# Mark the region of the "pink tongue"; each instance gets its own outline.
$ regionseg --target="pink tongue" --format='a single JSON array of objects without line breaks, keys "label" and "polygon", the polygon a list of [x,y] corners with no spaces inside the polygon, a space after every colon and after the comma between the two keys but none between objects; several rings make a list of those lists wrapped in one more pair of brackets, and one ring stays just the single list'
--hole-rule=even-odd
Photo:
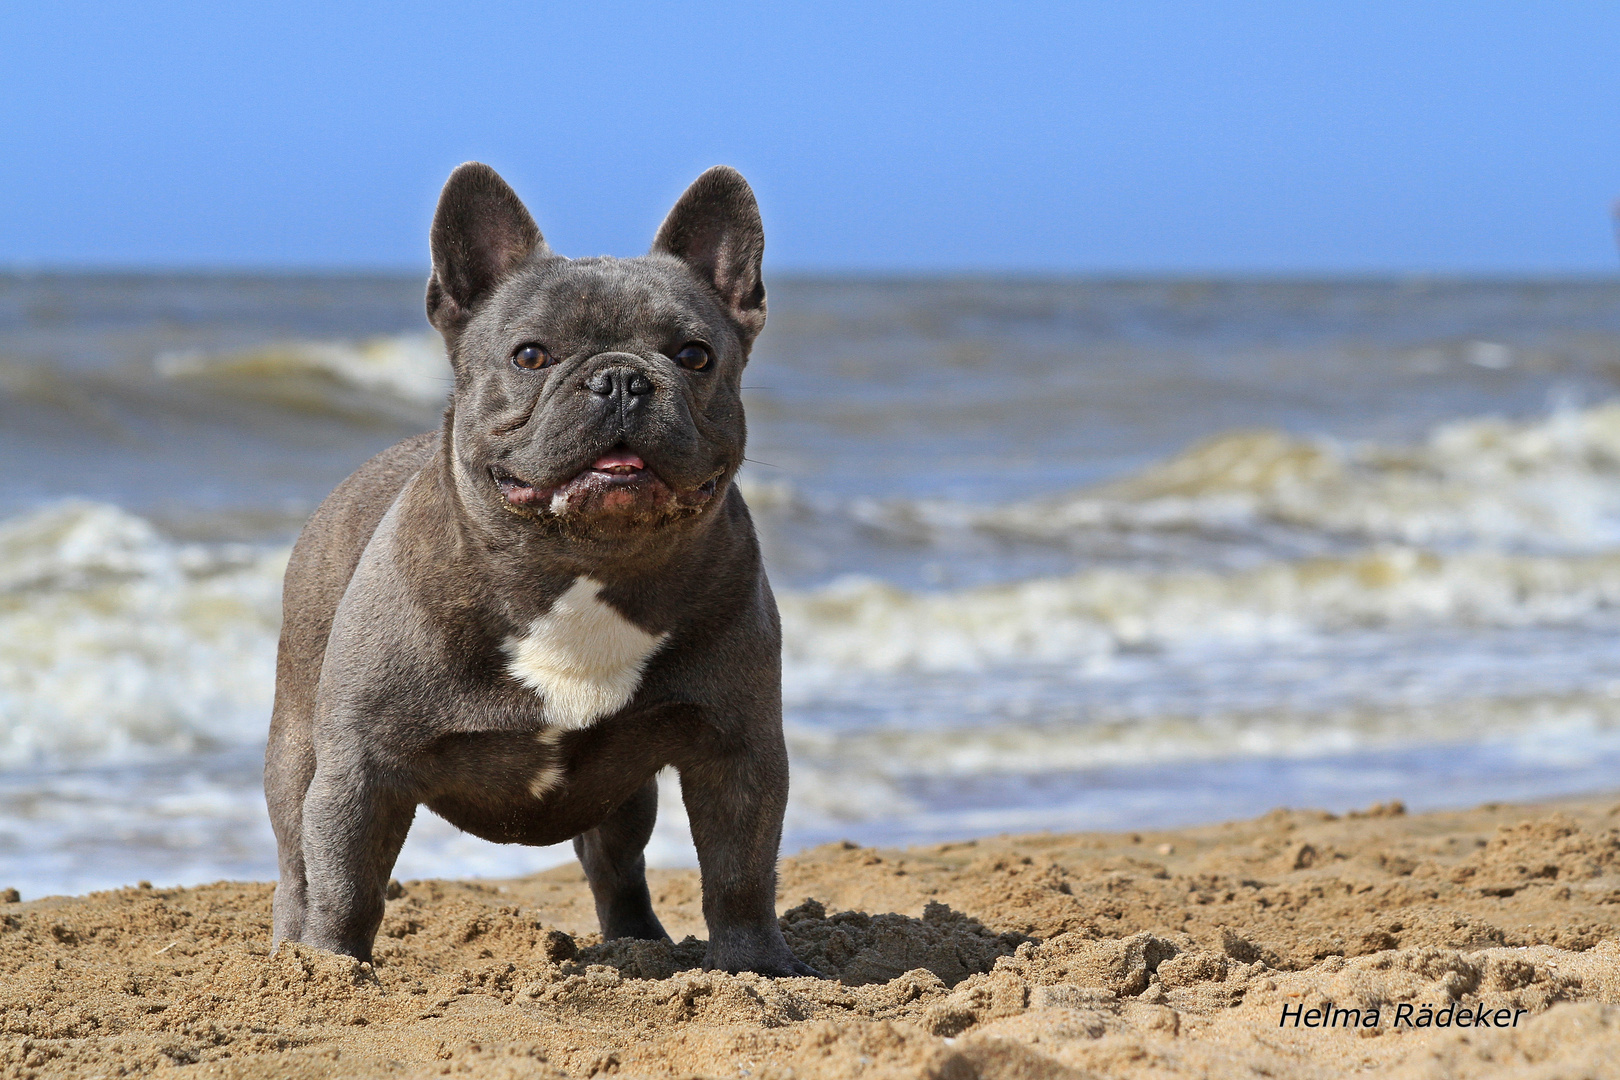
[{"label": "pink tongue", "polygon": [[624,451],[607,454],[593,463],[592,468],[596,470],[606,470],[617,467],[629,467],[637,469],[645,469],[645,463],[638,455]]}]

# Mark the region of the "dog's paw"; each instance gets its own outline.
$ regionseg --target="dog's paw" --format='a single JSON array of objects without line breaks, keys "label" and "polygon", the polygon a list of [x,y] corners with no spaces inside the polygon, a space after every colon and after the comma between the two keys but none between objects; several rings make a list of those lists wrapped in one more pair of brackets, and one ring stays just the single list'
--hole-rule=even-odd
[{"label": "dog's paw", "polygon": [[825,978],[823,974],[812,967],[797,960],[777,925],[773,923],[760,928],[723,931],[712,936],[707,946],[703,965],[705,969],[731,973],[752,972],[771,977],[802,977]]}]

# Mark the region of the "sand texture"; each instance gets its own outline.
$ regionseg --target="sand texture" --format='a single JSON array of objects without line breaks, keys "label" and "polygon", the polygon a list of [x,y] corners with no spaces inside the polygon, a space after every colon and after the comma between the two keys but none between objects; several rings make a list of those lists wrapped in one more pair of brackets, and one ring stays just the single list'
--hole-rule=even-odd
[{"label": "sand texture", "polygon": [[[527,1076],[772,1077],[1331,1077],[1365,1069],[1397,1077],[1620,1076],[1620,811],[1613,799],[1408,816],[1388,807],[1346,816],[1282,810],[1253,821],[1163,833],[1038,835],[888,852],[834,844],[783,861],[781,922],[798,955],[833,978],[774,979],[701,972],[702,943],[599,943],[584,879],[573,865],[510,883],[407,881],[390,901],[373,966],[293,946],[269,957],[270,885],[226,883],[184,890],[140,887],[82,897],[0,903],[0,1075],[85,1077],[185,1073],[208,1077]],[[658,910],[677,939],[703,933],[695,872],[654,873]],[[1283,1008],[1380,1010],[1377,1027],[1278,1027]],[[1450,1006],[1492,1018],[1491,1029],[1393,1026],[1403,1003],[1413,1018]]]}]

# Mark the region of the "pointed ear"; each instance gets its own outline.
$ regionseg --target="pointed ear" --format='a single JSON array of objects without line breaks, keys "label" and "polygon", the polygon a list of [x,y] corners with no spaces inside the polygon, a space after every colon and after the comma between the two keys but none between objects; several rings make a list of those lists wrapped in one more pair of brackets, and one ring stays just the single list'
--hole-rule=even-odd
[{"label": "pointed ear", "polygon": [[511,187],[491,167],[475,161],[459,165],[448,178],[440,197],[430,232],[432,267],[426,300],[429,321],[446,334],[462,327],[478,302],[500,281],[533,255],[550,253],[537,226]]},{"label": "pointed ear", "polygon": [[732,317],[750,341],[764,326],[766,314],[765,292],[762,279],[763,227],[754,193],[741,175],[729,166],[716,166],[703,173],[683,194],[658,231],[651,251],[672,255],[684,261],[703,280],[715,287]]}]

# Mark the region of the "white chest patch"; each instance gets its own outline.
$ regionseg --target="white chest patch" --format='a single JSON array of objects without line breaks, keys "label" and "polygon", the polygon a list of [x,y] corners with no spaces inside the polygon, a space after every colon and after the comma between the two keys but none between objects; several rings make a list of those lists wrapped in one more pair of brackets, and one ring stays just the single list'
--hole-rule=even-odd
[{"label": "white chest patch", "polygon": [[580,730],[623,707],[634,696],[647,662],[662,645],[668,635],[650,635],[598,598],[603,584],[580,576],[546,613],[533,621],[525,635],[509,637],[504,645],[508,672],[542,697],[547,721],[563,729]]}]

